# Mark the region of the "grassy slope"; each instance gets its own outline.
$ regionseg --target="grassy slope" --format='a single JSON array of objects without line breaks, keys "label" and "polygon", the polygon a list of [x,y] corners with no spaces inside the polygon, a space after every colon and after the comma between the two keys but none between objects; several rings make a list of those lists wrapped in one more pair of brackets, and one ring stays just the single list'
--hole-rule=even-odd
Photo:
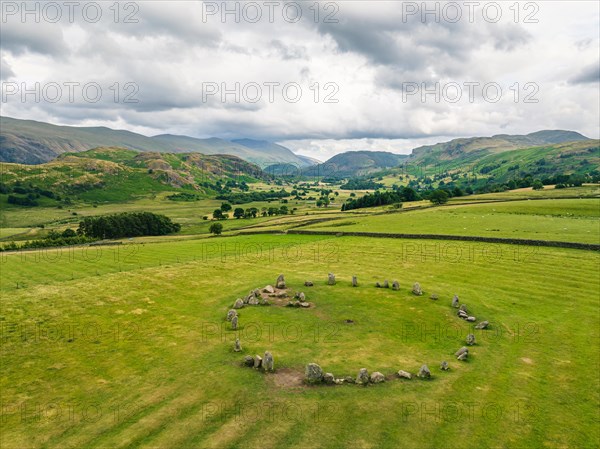
[{"label": "grassy slope", "polygon": [[[53,251],[40,258],[1,255],[2,271],[3,375],[1,381],[5,416],[2,447],[173,448],[205,447],[256,448],[316,447],[391,448],[449,447],[595,447],[600,437],[598,429],[599,299],[592,293],[599,290],[598,256],[590,252],[544,248],[536,250],[499,245],[451,243],[465,255],[463,260],[414,256],[407,253],[407,245],[434,245],[438,242],[295,236],[254,236],[145,245],[118,249],[105,247],[98,259],[75,250],[72,258],[52,259]],[[426,362],[434,375],[432,382],[396,380],[366,389],[353,386],[291,390],[274,386],[275,377],[236,366],[242,356],[231,352],[232,331],[202,336],[203,325],[220,326],[229,305],[250,288],[272,283],[279,272],[286,272],[288,284],[298,290],[305,279],[316,281],[315,287],[304,291],[318,306],[310,311],[261,306],[240,311],[244,355],[273,351],[278,369],[302,370],[306,362],[315,361],[337,375],[354,375],[361,367],[390,373],[402,368],[414,372]],[[462,345],[468,329],[448,305],[453,294],[457,292],[478,318],[491,320],[493,327],[484,334],[477,332],[478,343],[468,363],[458,363],[451,354]],[[385,277],[400,280],[403,291],[375,290],[372,283]],[[68,323],[75,329],[74,339],[45,332]],[[419,299],[409,294],[409,285],[419,280],[427,294]],[[339,284],[331,288],[324,283],[328,271],[338,274]],[[362,285],[354,290],[348,285],[352,274],[357,274]],[[446,374],[437,368],[442,359],[448,360],[452,369]],[[35,421],[35,405],[47,412]],[[437,303],[426,298],[433,291],[441,296]],[[61,408],[63,415],[54,418],[52,404]],[[15,289],[16,280],[24,281],[26,288]],[[413,334],[412,329],[426,329],[424,336]],[[349,317],[357,322],[350,326],[341,322]],[[12,323],[25,326],[9,333]]]},{"label": "grassy slope", "polygon": [[336,221],[311,225],[305,229],[391,233],[470,235],[530,239],[600,243],[600,199],[557,199],[538,201],[520,201],[492,204],[452,205],[408,212],[360,217],[350,217]]}]

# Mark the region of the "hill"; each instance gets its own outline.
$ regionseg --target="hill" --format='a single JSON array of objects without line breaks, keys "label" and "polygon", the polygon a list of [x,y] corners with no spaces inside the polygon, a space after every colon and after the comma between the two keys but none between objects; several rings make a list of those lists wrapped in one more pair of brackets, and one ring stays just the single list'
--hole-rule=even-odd
[{"label": "hill", "polygon": [[51,205],[78,200],[86,202],[126,201],[137,197],[151,195],[163,191],[181,190],[189,192],[188,199],[210,196],[237,188],[244,189],[244,184],[267,178],[259,167],[235,156],[227,155],[206,155],[195,153],[178,153],[139,152],[121,148],[98,148],[78,153],[64,153],[51,162],[37,165],[30,165],[6,163],[0,165],[3,173],[2,186],[6,194],[11,193],[18,197],[26,198],[32,193],[34,201],[42,205]]},{"label": "hill", "polygon": [[201,139],[192,137],[166,134],[150,137],[124,130],[116,130],[105,127],[86,127],[60,126],[29,120],[22,120],[5,117],[0,117],[0,161],[30,164],[38,164],[50,161],[62,153],[82,152],[99,147],[120,147],[142,152],[179,153],[230,154],[263,166],[277,162],[297,164],[301,166],[311,165],[305,158],[297,156],[290,150],[282,146],[266,142],[262,145],[249,146],[217,138]]},{"label": "hill", "polygon": [[324,163],[315,165],[304,170],[308,176],[323,176],[326,178],[333,178],[337,179],[367,175],[387,168],[396,167],[408,158],[408,155],[403,155],[380,151],[350,151],[335,155]]}]

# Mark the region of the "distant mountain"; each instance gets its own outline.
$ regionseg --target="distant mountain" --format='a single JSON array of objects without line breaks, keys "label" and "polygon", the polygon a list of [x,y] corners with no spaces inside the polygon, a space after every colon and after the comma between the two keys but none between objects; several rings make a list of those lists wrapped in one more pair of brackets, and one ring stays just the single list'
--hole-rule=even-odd
[{"label": "distant mountain", "polygon": [[408,158],[408,155],[404,155],[381,151],[350,151],[335,155],[324,163],[312,166],[305,170],[306,174],[310,176],[323,176],[327,178],[345,178],[365,175],[385,169],[395,167],[399,165]]},{"label": "distant mountain", "polygon": [[[167,134],[150,137],[124,130],[116,130],[105,127],[88,127],[58,126],[41,122],[0,117],[0,161],[30,164],[38,164],[50,161],[64,152],[79,152],[98,147],[120,147],[142,152],[167,152],[172,153],[193,152],[205,154],[228,154],[240,157],[244,160],[264,166],[276,163],[293,163],[303,167],[309,165],[304,156],[297,156],[290,150],[280,145],[267,142],[244,139],[247,145],[216,138],[203,139]],[[259,145],[252,146],[251,142],[264,142]]]},{"label": "distant mountain", "polygon": [[[265,165],[268,166],[275,164],[279,164],[283,162],[292,163],[297,161],[282,161],[281,157],[277,156],[287,151],[291,151],[289,149],[281,145],[269,141],[248,139],[237,139],[231,141],[234,143],[258,151],[265,155],[272,154],[273,156],[272,162]],[[298,163],[300,167],[313,165],[321,162],[317,160],[303,155],[293,154],[299,160]]]},{"label": "distant mountain", "polygon": [[483,137],[461,138],[433,145],[423,146],[414,149],[407,163],[424,167],[439,165],[447,165],[472,163],[488,155],[524,148],[552,144],[558,144],[566,142],[585,141],[591,140],[578,132],[559,130],[545,130],[523,135],[497,135],[490,137]]}]

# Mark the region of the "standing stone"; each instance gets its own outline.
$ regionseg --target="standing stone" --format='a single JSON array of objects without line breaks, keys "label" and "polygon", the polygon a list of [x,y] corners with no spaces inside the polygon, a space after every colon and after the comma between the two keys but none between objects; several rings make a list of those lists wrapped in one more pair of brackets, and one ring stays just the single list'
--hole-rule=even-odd
[{"label": "standing stone", "polygon": [[400,378],[412,379],[412,374],[403,370],[399,370],[397,373]]},{"label": "standing stone", "polygon": [[228,311],[226,318],[227,321],[231,321],[233,317],[237,315],[237,314],[236,310],[232,309]]},{"label": "standing stone", "polygon": [[439,298],[437,294],[432,294],[431,296],[430,294],[430,299],[434,300],[438,300]]},{"label": "standing stone", "polygon": [[335,285],[336,281],[335,280],[335,275],[333,273],[329,273],[328,276],[328,285]]},{"label": "standing stone", "polygon": [[330,385],[335,383],[335,379],[333,374],[331,373],[325,373],[323,377],[323,380],[325,383]]},{"label": "standing stone", "polygon": [[236,315],[232,317],[231,324],[231,329],[233,330],[237,330],[238,326],[238,316]]},{"label": "standing stone", "polygon": [[469,351],[467,347],[463,346],[455,353],[455,356],[459,356],[466,353],[468,354]]},{"label": "standing stone", "polygon": [[458,308],[459,306],[459,299],[458,295],[455,294],[452,300],[452,307]]},{"label": "standing stone", "polygon": [[370,378],[368,372],[369,371],[365,368],[361,368],[357,376],[356,381],[357,384],[365,385],[369,383]]},{"label": "standing stone", "polygon": [[380,283],[381,282],[376,282],[375,286],[376,288],[380,288],[382,287]]},{"label": "standing stone", "polygon": [[398,291],[400,288],[399,282],[396,280],[394,280],[392,285],[392,289],[396,291]]},{"label": "standing stone", "polygon": [[324,376],[323,371],[319,365],[315,363],[309,363],[305,369],[305,379],[307,383],[313,384],[322,382]]},{"label": "standing stone", "polygon": [[264,359],[258,355],[257,354],[254,358],[254,368],[259,369],[257,368],[261,368],[262,364],[262,360]]},{"label": "standing stone", "polygon": [[466,338],[466,344],[471,346],[475,344],[475,338],[474,334],[468,334]]},{"label": "standing stone", "polygon": [[295,298],[299,300],[301,302],[305,302],[305,294],[302,292],[297,292],[295,296]]},{"label": "standing stone", "polygon": [[412,292],[414,295],[421,296],[423,293],[420,285],[417,281],[413,286]]},{"label": "standing stone", "polygon": [[244,296],[243,300],[242,301],[243,304],[248,304],[250,298],[248,296]]},{"label": "standing stone", "polygon": [[445,371],[449,370],[449,366],[447,362],[448,361],[442,361],[441,366],[440,364],[440,369]]},{"label": "standing stone", "polygon": [[237,299],[234,304],[233,307],[235,309],[240,309],[244,307],[244,301],[241,299]]},{"label": "standing stone", "polygon": [[268,351],[264,352],[264,357],[262,361],[262,368],[266,371],[274,371],[274,360],[272,354]]},{"label": "standing stone", "polygon": [[244,358],[244,362],[243,362],[245,366],[249,367],[253,367],[254,365],[254,358],[251,356],[245,356]]},{"label": "standing stone", "polygon": [[389,284],[388,280],[384,280],[383,287],[384,288],[389,288]]},{"label": "standing stone", "polygon": [[487,321],[483,321],[481,322],[474,327],[477,329],[487,329],[489,325],[489,322]]},{"label": "standing stone", "polygon": [[253,296],[255,295],[250,295],[249,297],[248,304],[251,305],[258,305],[260,300],[258,299],[260,298]]},{"label": "standing stone", "polygon": [[357,287],[358,285],[357,276],[353,276],[352,279],[352,287]]},{"label": "standing stone", "polygon": [[468,310],[466,304],[461,304],[461,306],[460,306],[459,310],[464,312],[468,314]]},{"label": "standing stone", "polygon": [[276,282],[276,288],[281,289],[285,289],[286,287],[285,279],[283,274],[280,274],[277,279]]},{"label": "standing stone", "polygon": [[377,384],[375,383],[381,383],[385,381],[385,376],[380,372],[375,372],[371,374],[370,379],[371,383]]},{"label": "standing stone", "polygon": [[263,288],[263,292],[271,294],[275,292],[275,291],[273,287],[274,286],[268,285]]},{"label": "standing stone", "polygon": [[308,287],[312,287],[314,285],[312,281],[306,281],[305,280],[304,285]]},{"label": "standing stone", "polygon": [[423,365],[420,369],[418,373],[417,372],[417,377],[422,378],[430,378],[431,376],[431,374],[429,368],[428,369],[427,365]]},{"label": "standing stone", "polygon": [[239,338],[236,338],[234,347],[234,351],[237,352],[241,352],[242,349],[241,346]]},{"label": "standing stone", "polygon": [[461,353],[457,358],[457,360],[462,361],[463,361],[467,360],[468,356],[468,352],[463,352],[465,353]]}]

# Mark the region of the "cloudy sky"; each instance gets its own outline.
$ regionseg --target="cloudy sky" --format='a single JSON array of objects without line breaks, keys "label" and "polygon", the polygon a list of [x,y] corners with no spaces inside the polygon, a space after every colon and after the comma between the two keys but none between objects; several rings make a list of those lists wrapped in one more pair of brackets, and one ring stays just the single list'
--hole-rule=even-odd
[{"label": "cloudy sky", "polygon": [[3,1],[1,31],[2,115],[68,125],[94,126],[102,125],[150,135],[168,133],[205,137],[268,139],[282,143],[297,152],[323,160],[341,151],[365,149],[406,153],[415,146],[462,136],[527,133],[542,129],[572,129],[598,139],[600,115],[599,69],[600,37],[599,2],[591,1],[505,2],[480,2],[478,7],[465,2],[431,2],[424,9],[421,2],[380,1],[294,2],[123,2],[117,9],[112,2],[81,2],[74,7],[62,2],[28,3]]}]

